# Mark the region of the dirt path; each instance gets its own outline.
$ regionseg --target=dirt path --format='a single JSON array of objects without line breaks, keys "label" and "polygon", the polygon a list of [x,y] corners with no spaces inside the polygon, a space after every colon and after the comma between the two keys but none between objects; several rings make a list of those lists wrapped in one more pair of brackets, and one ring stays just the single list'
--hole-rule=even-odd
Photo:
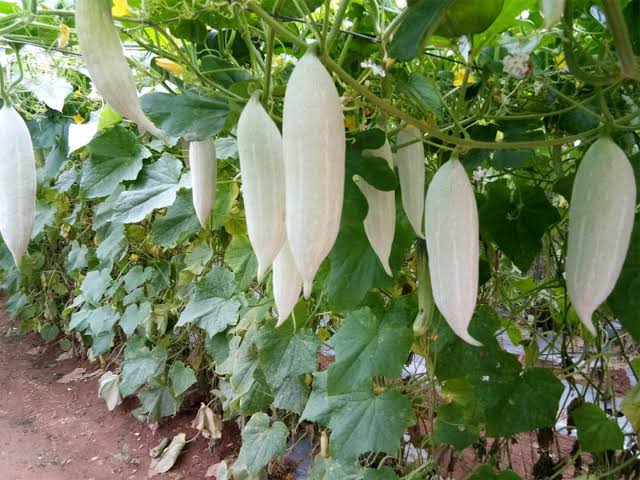
[{"label": "dirt path", "polygon": [[[197,410],[190,409],[162,424],[156,432],[134,418],[130,413],[136,402],[119,406],[114,412],[108,412],[103,400],[97,397],[98,377],[75,383],[63,384],[57,380],[80,366],[93,373],[100,365],[78,360],[55,361],[61,350],[54,345],[48,345],[35,335],[0,336],[0,478],[7,480],[131,480],[146,479],[150,461],[149,450],[163,439],[184,431],[190,439],[196,432],[189,426]],[[227,424],[222,439],[215,449],[209,451],[206,439],[200,437],[188,444],[177,464],[169,473],[155,477],[188,480],[202,479],[209,466],[237,452],[238,444],[238,432],[233,424]],[[0,311],[0,331],[6,331],[7,323]],[[31,350],[41,346],[39,355]]]}]

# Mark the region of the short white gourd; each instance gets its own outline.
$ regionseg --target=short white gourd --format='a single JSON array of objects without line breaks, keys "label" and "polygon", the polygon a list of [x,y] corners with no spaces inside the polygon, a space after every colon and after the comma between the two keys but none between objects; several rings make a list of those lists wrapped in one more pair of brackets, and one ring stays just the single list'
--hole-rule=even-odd
[{"label": "short white gourd", "polygon": [[313,281],[318,269],[335,243],[339,230],[343,202],[346,141],[341,101],[331,77],[314,52],[309,50],[300,60],[291,74],[285,94],[283,122],[283,144],[285,168],[286,198],[286,224],[287,236],[293,257],[303,281],[305,298],[310,297]]},{"label": "short white gourd", "polygon": [[425,229],[433,296],[439,310],[451,328],[462,339],[473,346],[481,346],[480,342],[471,337],[468,332],[468,327],[474,312],[477,297],[479,270],[479,228],[477,207],[472,185],[462,165],[455,154],[436,173],[429,186],[426,198],[425,213]]},{"label": "short white gourd", "polygon": [[281,250],[286,238],[285,217],[285,185],[282,143],[282,138],[276,125],[260,103],[258,96],[254,94],[244,108],[240,117],[237,130],[237,138],[242,181],[242,190],[249,238],[258,261],[258,282],[262,281],[265,273]]},{"label": "short white gourd", "polygon": [[541,7],[542,13],[545,23],[546,28],[550,28],[560,21],[563,15],[565,4],[565,0],[541,0]]},{"label": "short white gourd", "polygon": [[36,166],[31,137],[26,123],[13,107],[4,106],[0,111],[0,143],[3,152],[0,156],[0,177],[2,184],[0,191],[0,235],[13,256],[15,262],[18,267],[31,239],[33,225],[35,218],[36,188]]},{"label": "short white gourd", "polygon": [[[389,276],[393,276],[389,261],[394,239],[396,218],[395,205],[395,191],[381,191],[371,186],[361,176],[356,176],[354,180],[365,197],[368,204],[368,211],[364,221],[365,232],[372,247],[379,259],[385,271]],[[364,156],[376,157],[385,159],[392,171],[394,167],[392,151],[389,144],[386,140],[384,145],[377,149],[368,149],[363,151]]]},{"label": "short white gourd", "polygon": [[288,242],[285,241],[284,245],[274,261],[272,270],[273,274],[272,278],[274,297],[278,314],[278,318],[277,327],[281,326],[290,315],[298,301],[302,290],[302,279],[298,271],[289,247]]},{"label": "short white gourd", "polygon": [[608,137],[602,137],[592,145],[582,159],[575,178],[570,205],[569,231],[566,264],[566,280],[568,292],[574,308],[582,322],[593,335],[597,334],[591,316],[601,303],[605,301],[613,289],[622,269],[629,245],[634,222],[636,203],[636,184],[633,169],[624,152]]},{"label": "short white gourd", "polygon": [[146,116],[142,111],[132,73],[123,51],[123,47],[113,22],[111,10],[112,4],[111,0],[76,0],[75,6],[76,12],[76,29],[80,50],[91,78],[97,90],[106,102],[116,111],[138,125],[141,130],[160,137],[165,136]]},{"label": "short white gourd", "polygon": [[197,216],[202,228],[207,228],[210,215],[215,203],[217,172],[217,162],[215,144],[212,140],[191,142],[189,146],[189,162],[191,173],[193,203]]},{"label": "short white gourd", "polygon": [[420,238],[424,238],[422,224],[424,216],[425,196],[425,155],[422,140],[422,134],[417,128],[410,126],[401,130],[397,136],[398,146],[414,141],[409,145],[398,148],[396,156],[403,208],[415,232]]}]

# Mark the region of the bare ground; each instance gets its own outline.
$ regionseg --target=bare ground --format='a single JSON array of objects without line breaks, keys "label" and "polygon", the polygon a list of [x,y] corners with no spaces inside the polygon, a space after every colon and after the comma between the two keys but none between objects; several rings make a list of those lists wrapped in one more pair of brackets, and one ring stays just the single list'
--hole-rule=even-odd
[{"label": "bare ground", "polygon": [[[127,402],[109,413],[104,401],[97,396],[98,378],[94,377],[80,382],[63,384],[57,380],[81,366],[91,373],[100,366],[76,359],[56,362],[60,349],[54,345],[46,345],[37,335],[13,335],[0,337],[0,478],[4,480],[137,480],[146,478],[151,458],[148,452],[165,436],[171,438],[182,431],[191,439],[197,432],[189,426],[196,413],[197,405],[162,423],[156,432],[135,419],[130,413],[136,402]],[[239,446],[239,433],[233,423],[225,425],[222,439],[213,449],[209,449],[207,440],[199,436],[186,446],[176,465],[169,473],[156,477],[187,480],[203,479],[208,467],[237,453]],[[7,321],[0,310],[0,331],[6,331]],[[34,354],[34,347],[42,347],[40,353]]]}]

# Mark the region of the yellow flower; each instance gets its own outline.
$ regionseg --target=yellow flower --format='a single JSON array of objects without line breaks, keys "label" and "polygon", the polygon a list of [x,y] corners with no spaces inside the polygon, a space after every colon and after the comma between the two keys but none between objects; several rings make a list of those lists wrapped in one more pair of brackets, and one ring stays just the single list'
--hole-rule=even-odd
[{"label": "yellow flower", "polygon": [[80,124],[84,123],[85,120],[84,117],[78,114],[77,114],[72,117],[75,124]]},{"label": "yellow flower", "polygon": [[117,17],[120,16],[125,16],[129,14],[129,11],[128,0],[113,0],[112,15]]},{"label": "yellow flower", "polygon": [[355,130],[356,126],[356,120],[354,116],[350,115],[346,116],[345,115],[344,121],[345,127],[347,131],[351,131]]},{"label": "yellow flower", "polygon": [[131,254],[129,258],[131,262],[137,262],[139,260],[139,256],[136,254]]},{"label": "yellow flower", "polygon": [[180,65],[173,61],[165,58],[156,58],[155,61],[157,65],[161,68],[174,74],[175,75],[180,75],[184,72],[184,68]]},{"label": "yellow flower", "polygon": [[[458,87],[462,86],[466,72],[466,69],[460,69],[456,71],[455,70],[454,75],[453,86]],[[468,78],[468,83],[475,83],[477,80],[475,76],[472,72],[470,72]]]},{"label": "yellow flower", "polygon": [[560,53],[554,57],[556,64],[558,70],[567,70],[568,68],[565,57],[564,52]]},{"label": "yellow flower", "polygon": [[58,27],[60,31],[60,36],[58,40],[58,44],[60,48],[65,48],[68,44],[69,39],[70,35],[70,28],[66,25],[61,23]]}]

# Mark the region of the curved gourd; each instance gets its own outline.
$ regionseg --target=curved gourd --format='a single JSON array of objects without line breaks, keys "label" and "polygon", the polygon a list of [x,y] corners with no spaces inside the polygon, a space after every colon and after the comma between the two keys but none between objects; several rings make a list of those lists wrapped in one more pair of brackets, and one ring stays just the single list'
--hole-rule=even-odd
[{"label": "curved gourd", "polygon": [[286,237],[285,220],[285,188],[282,139],[278,128],[259,102],[258,96],[254,95],[243,110],[238,123],[237,135],[242,181],[242,190],[249,238],[258,261],[258,281],[261,282],[265,272],[271,265],[283,246]]},{"label": "curved gourd", "polygon": [[593,312],[605,301],[613,289],[623,266],[629,244],[634,222],[636,202],[636,184],[633,170],[624,152],[608,137],[602,137],[590,147],[580,163],[576,176],[571,197],[568,244],[566,262],[566,280],[568,292],[575,310],[582,322],[593,335],[597,334],[592,320]]},{"label": "curved gourd", "polygon": [[[371,186],[361,176],[356,176],[355,181],[368,202],[368,212],[364,222],[365,233],[374,251],[378,257],[385,271],[389,276],[393,276],[389,263],[395,232],[396,213],[395,208],[395,191],[381,191]],[[377,149],[364,150],[362,155],[381,158],[386,160],[391,170],[394,168],[392,151],[389,144],[386,140],[384,145]]]},{"label": "curved gourd", "polygon": [[302,279],[298,271],[289,247],[288,242],[285,241],[284,245],[273,263],[273,292],[279,319],[277,324],[277,328],[284,323],[293,310],[299,299],[302,288]]},{"label": "curved gourd", "polygon": [[36,187],[36,166],[31,137],[27,126],[21,116],[12,107],[4,106],[0,111],[0,142],[3,152],[0,156],[0,177],[2,184],[0,191],[0,233],[4,241],[18,266],[29,244],[35,217]]},{"label": "curved gourd", "polygon": [[453,331],[461,338],[471,345],[478,346],[482,344],[469,335],[468,328],[476,305],[479,270],[479,228],[477,207],[473,189],[465,170],[455,154],[436,173],[429,186],[426,198],[425,213],[426,239],[433,295],[437,307]]},{"label": "curved gourd", "polygon": [[76,31],[81,52],[92,80],[97,90],[107,103],[116,111],[138,125],[142,131],[147,131],[155,136],[163,136],[162,132],[146,117],[141,108],[131,70],[124,55],[123,48],[112,18],[111,8],[112,4],[111,0],[76,0]]},{"label": "curved gourd", "polygon": [[189,146],[189,161],[191,173],[192,185],[193,202],[197,217],[202,227],[207,228],[209,217],[215,203],[217,171],[217,163],[215,145],[212,139],[204,141],[191,142]]},{"label": "curved gourd", "polygon": [[305,299],[311,294],[313,280],[321,264],[335,243],[339,229],[343,202],[346,142],[341,102],[332,78],[311,49],[300,60],[291,74],[285,93],[283,123],[283,146],[285,167],[286,201],[286,224],[287,236],[293,257],[303,281]]},{"label": "curved gourd", "polygon": [[425,201],[425,155],[422,140],[422,134],[417,128],[409,126],[399,132],[397,138],[398,145],[406,144],[413,141],[414,143],[398,149],[396,157],[400,184],[403,208],[415,232],[419,237],[424,238],[422,231]]}]

